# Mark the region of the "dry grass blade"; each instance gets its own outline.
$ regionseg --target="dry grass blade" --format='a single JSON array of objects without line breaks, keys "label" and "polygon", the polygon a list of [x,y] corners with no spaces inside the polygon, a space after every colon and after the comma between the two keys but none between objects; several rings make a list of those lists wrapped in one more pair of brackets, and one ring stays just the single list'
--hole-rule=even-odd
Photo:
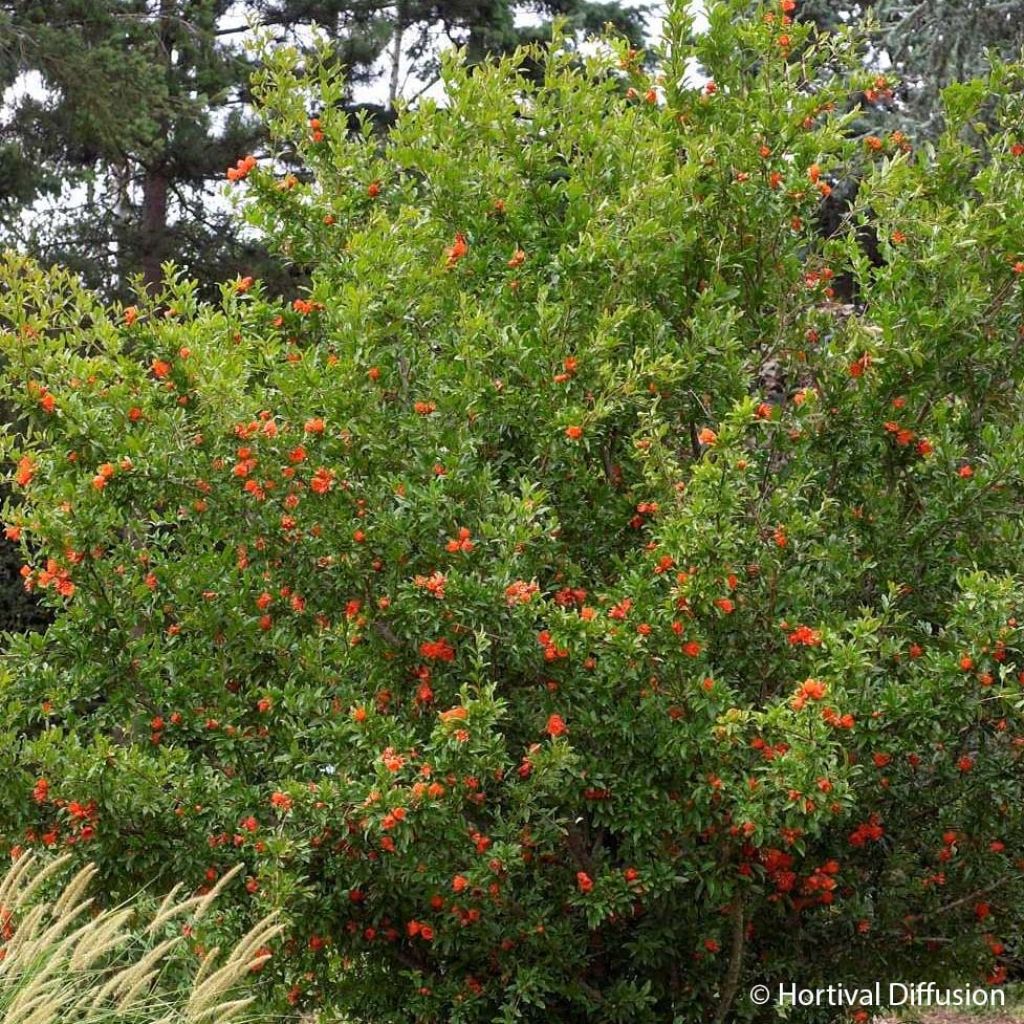
[{"label": "dry grass blade", "polygon": [[33,875],[29,872],[22,876],[22,881],[26,878],[30,879],[24,887],[19,886],[18,896],[10,904],[10,910],[17,910],[21,906],[28,903],[48,879],[58,874],[70,860],[70,855],[65,855],[50,862],[39,871]]},{"label": "dry grass blade", "polygon": [[186,1020],[202,1020],[210,1009],[222,1001],[222,997],[232,989],[254,966],[264,961],[265,957],[253,957],[257,950],[283,931],[283,926],[269,918],[255,927],[237,944],[224,964],[195,986],[186,1007]]},{"label": "dry grass blade", "polygon": [[201,918],[212,903],[223,890],[242,870],[244,865],[239,863],[218,880],[209,892],[201,900],[195,916],[197,920]]},{"label": "dry grass blade", "polygon": [[92,864],[87,864],[69,881],[61,894],[53,904],[52,913],[55,918],[63,917],[68,908],[76,905],[98,872],[96,866]]}]

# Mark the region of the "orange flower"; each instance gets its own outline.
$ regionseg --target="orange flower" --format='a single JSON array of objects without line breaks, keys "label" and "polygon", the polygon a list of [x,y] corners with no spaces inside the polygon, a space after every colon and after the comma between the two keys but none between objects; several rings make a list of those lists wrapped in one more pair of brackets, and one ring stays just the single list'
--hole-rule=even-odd
[{"label": "orange flower", "polygon": [[553,738],[563,735],[567,732],[567,727],[563,718],[557,714],[551,714],[548,719],[544,730]]},{"label": "orange flower", "polygon": [[539,587],[536,581],[527,582],[522,580],[517,580],[505,589],[506,602],[509,607],[513,607],[517,604],[524,604],[529,603],[533,596],[539,592]]},{"label": "orange flower", "polygon": [[426,641],[421,644],[419,650],[422,657],[429,660],[435,660],[449,662],[453,661],[455,657],[455,651],[446,639],[442,638],[435,641]]},{"label": "orange flower", "polygon": [[472,535],[468,528],[463,527],[458,530],[458,537],[451,539],[447,542],[446,549],[449,553],[470,553],[474,548],[474,542],[470,539]]},{"label": "orange flower", "polygon": [[172,368],[170,364],[165,361],[158,359],[154,359],[151,364],[151,369],[155,377],[159,379],[165,379],[170,373]]},{"label": "orange flower", "polygon": [[583,430],[581,426],[575,425],[570,425],[565,430],[565,434],[568,439],[575,441],[579,440],[583,434]]},{"label": "orange flower", "polygon": [[822,681],[811,679],[807,679],[798,689],[797,693],[791,701],[791,707],[795,710],[800,710],[804,707],[808,700],[819,700],[823,699],[827,690],[826,684]]},{"label": "orange flower", "polygon": [[325,468],[320,468],[316,470],[310,482],[310,487],[313,492],[319,494],[326,494],[333,488],[335,479],[335,472]]},{"label": "orange flower", "polygon": [[791,646],[819,646],[822,640],[820,632],[805,625],[798,625],[789,635],[788,640]]},{"label": "orange flower", "polygon": [[416,575],[413,580],[414,585],[419,588],[427,590],[432,596],[439,600],[445,599],[445,592],[446,578],[440,571],[436,571],[430,576]]},{"label": "orange flower", "polygon": [[564,383],[574,376],[578,368],[578,359],[572,355],[564,359],[563,364],[564,371],[555,375],[553,379],[555,383]]},{"label": "orange flower", "polygon": [[234,182],[245,179],[250,172],[257,164],[256,158],[251,155],[247,155],[236,162],[235,166],[227,169],[226,176],[228,180]]},{"label": "orange flower", "polygon": [[97,473],[92,480],[92,486],[99,491],[105,488],[115,472],[115,467],[109,463],[105,463],[98,467]]},{"label": "orange flower", "polygon": [[27,486],[33,478],[36,471],[36,465],[34,459],[29,455],[25,455],[19,461],[15,481],[20,486]]},{"label": "orange flower", "polygon": [[381,753],[381,761],[388,770],[392,772],[398,772],[405,765],[406,759],[392,748],[388,747]]},{"label": "orange flower", "polygon": [[289,811],[293,806],[293,799],[283,792],[277,791],[271,795],[270,802],[273,806],[285,812]]},{"label": "orange flower", "polygon": [[457,232],[453,244],[445,250],[447,260],[446,265],[446,269],[453,269],[458,263],[468,252],[468,243],[465,236],[462,232]]},{"label": "orange flower", "polygon": [[865,353],[850,365],[849,369],[849,373],[851,377],[857,378],[861,377],[871,364],[871,358],[869,354]]},{"label": "orange flower", "polygon": [[835,728],[848,730],[853,728],[855,724],[855,719],[853,715],[848,713],[844,714],[839,714],[834,708],[827,707],[822,710],[822,719],[828,724]]},{"label": "orange flower", "polygon": [[716,432],[709,428],[703,428],[698,435],[698,440],[702,445],[712,446],[717,442],[718,438]]}]

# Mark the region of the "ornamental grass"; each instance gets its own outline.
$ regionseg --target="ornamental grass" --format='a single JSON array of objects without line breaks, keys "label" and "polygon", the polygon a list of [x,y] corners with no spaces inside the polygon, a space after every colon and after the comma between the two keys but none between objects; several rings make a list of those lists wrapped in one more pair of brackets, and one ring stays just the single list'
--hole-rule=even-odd
[{"label": "ornamental grass", "polygon": [[0,1019],[5,1024],[106,1024],[113,1021],[146,1024],[212,1024],[255,1019],[251,1012],[254,996],[243,993],[245,979],[268,958],[262,951],[282,927],[271,916],[260,921],[222,958],[217,947],[205,951],[196,969],[183,968],[182,945],[233,875],[229,874],[205,894],[183,897],[181,885],[174,886],[152,914],[141,913],[138,899],[104,909],[89,892],[99,869],[90,863],[67,878],[70,855],[49,860],[28,852],[14,861],[0,883]]}]

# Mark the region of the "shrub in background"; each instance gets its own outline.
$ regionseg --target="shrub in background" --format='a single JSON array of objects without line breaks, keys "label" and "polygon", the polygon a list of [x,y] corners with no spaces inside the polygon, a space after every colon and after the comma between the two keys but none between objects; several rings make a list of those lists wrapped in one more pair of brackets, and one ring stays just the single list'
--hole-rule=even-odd
[{"label": "shrub in background", "polygon": [[[198,304],[191,283],[172,278],[161,299],[109,316],[67,279],[9,258],[3,272],[5,391],[34,423],[29,440],[13,452],[9,532],[25,546],[25,581],[58,612],[46,635],[14,638],[3,688],[0,818],[12,843],[81,850],[116,893],[158,876],[205,885],[242,863],[226,928],[281,905],[291,922],[262,976],[294,1005],[333,1004],[355,1021],[662,1021],[755,1019],[744,992],[751,982],[971,978],[997,985],[1019,958],[1024,886],[1024,696],[1022,692],[1024,144],[1019,67],[996,65],[988,78],[946,91],[947,129],[935,148],[918,153],[904,136],[849,138],[849,96],[883,94],[890,83],[864,78],[851,36],[818,38],[788,21],[789,1],[744,21],[734,3],[710,7],[710,31],[691,42],[683,10],[670,14],[659,81],[617,40],[585,57],[559,41],[470,73],[447,62],[447,100],[404,113],[386,143],[347,135],[336,72],[277,50],[257,87],[278,146],[304,157],[307,173],[287,177],[243,159],[231,172],[252,220],[313,277],[310,292],[280,304],[247,278],[226,284],[217,307]],[[822,243],[812,225],[837,173],[862,179],[849,229]],[[868,210],[880,242],[875,263],[857,245]],[[851,279],[859,305],[834,302],[833,280]],[[713,80],[690,87],[694,57]],[[981,113],[999,128],[966,135]]]}]

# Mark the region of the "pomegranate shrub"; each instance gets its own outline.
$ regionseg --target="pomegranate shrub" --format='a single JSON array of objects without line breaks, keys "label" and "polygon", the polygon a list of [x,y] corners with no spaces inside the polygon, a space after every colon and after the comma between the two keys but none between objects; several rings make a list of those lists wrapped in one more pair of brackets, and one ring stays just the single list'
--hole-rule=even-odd
[{"label": "pomegranate shrub", "polygon": [[[15,495],[6,507],[7,534],[25,548],[24,582],[57,611],[47,632],[12,638],[3,678],[0,816],[5,848],[68,848],[97,863],[111,895],[179,880],[201,889],[241,862],[221,918],[194,940],[211,943],[277,907],[290,923],[260,975],[269,999],[375,1022],[755,1020],[750,983],[965,979],[997,986],[1021,964],[1024,903],[1024,478],[1024,104],[1018,67],[946,91],[947,129],[935,148],[856,132],[860,108],[885,99],[893,83],[864,73],[854,37],[812,38],[785,2],[742,20],[737,4],[712,6],[710,31],[693,39],[681,8],[669,14],[658,76],[616,39],[582,53],[564,39],[471,72],[447,60],[445,102],[422,100],[384,140],[347,130],[336,69],[276,49],[256,87],[277,148],[228,172],[245,214],[312,283],[282,302],[240,278],[211,306],[171,272],[163,294],[108,312],[67,277],[8,256],[2,272],[3,388],[26,425],[5,443]],[[838,180],[859,180],[857,199],[829,239],[817,229],[820,207]]]}]

